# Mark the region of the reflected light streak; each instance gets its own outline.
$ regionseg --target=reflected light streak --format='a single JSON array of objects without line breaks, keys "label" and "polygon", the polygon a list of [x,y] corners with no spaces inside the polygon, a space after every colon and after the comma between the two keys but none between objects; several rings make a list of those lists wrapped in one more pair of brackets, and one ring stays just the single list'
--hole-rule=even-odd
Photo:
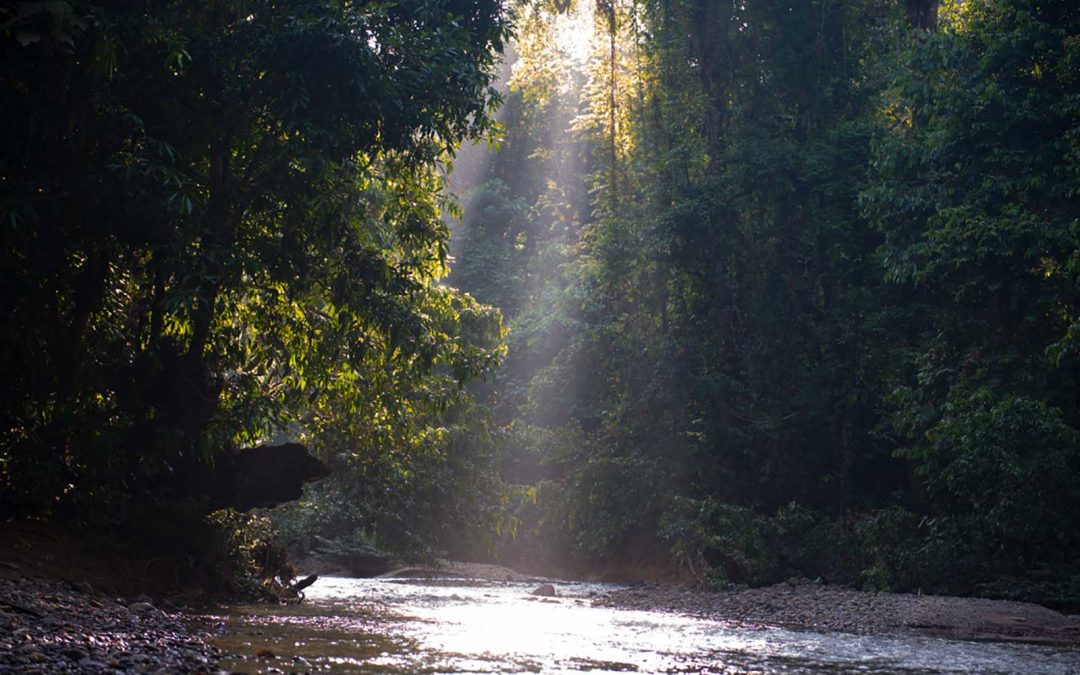
[{"label": "reflected light streak", "polygon": [[[1047,675],[1078,671],[1077,652],[1020,645],[961,642],[932,638],[821,633],[720,622],[646,610],[632,611],[592,605],[590,599],[604,593],[604,585],[556,581],[557,599],[540,599],[530,593],[535,584],[459,579],[366,580],[324,577],[308,592],[308,602],[301,606],[238,608],[224,618],[231,627],[218,641],[228,652],[251,655],[222,661],[227,670],[252,673],[282,672],[270,666],[289,663],[293,656],[302,657],[305,669],[330,675],[440,673],[677,673],[766,673],[772,675],[810,673],[893,675],[898,672],[937,673],[1027,673]],[[278,655],[272,663],[254,657],[264,649]]]},{"label": "reflected light streak", "polygon": [[[538,600],[495,593],[486,598],[486,605],[453,600],[424,607],[416,616],[423,627],[422,635],[414,636],[426,647],[441,653],[465,655],[488,655],[511,660],[527,668],[527,664],[541,664],[574,670],[663,670],[672,666],[674,655],[697,651],[702,640],[701,623],[685,617],[613,610],[582,605],[572,599]],[[708,636],[711,649],[736,652],[757,651],[768,648],[765,641],[746,634],[738,635],[719,630]]]}]

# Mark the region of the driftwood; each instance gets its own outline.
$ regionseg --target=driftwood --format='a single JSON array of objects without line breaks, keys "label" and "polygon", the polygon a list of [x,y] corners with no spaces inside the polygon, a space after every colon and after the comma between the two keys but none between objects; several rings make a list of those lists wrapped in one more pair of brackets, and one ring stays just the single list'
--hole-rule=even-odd
[{"label": "driftwood", "polygon": [[279,583],[281,584],[276,586],[276,590],[271,590],[269,594],[271,598],[275,599],[279,604],[300,604],[304,601],[305,597],[302,591],[317,581],[318,575],[312,574],[294,583],[290,583],[286,580],[277,581],[273,580],[273,585]]},{"label": "driftwood", "polygon": [[318,579],[318,575],[312,574],[299,581],[292,585],[291,590],[297,593],[310,586]]}]

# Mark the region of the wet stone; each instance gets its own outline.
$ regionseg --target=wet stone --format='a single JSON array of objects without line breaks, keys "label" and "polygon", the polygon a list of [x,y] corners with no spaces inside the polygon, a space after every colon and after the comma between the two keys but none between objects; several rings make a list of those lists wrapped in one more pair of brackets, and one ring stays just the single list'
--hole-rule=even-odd
[{"label": "wet stone", "polygon": [[137,601],[128,605],[127,609],[131,612],[138,615],[160,611],[158,609],[148,602],[144,601]]},{"label": "wet stone", "polygon": [[531,594],[536,596],[547,597],[552,597],[556,595],[556,590],[552,584],[543,584],[532,591]]},{"label": "wet stone", "polygon": [[63,649],[62,654],[74,661],[81,661],[88,658],[89,655],[83,650],[75,648]]}]

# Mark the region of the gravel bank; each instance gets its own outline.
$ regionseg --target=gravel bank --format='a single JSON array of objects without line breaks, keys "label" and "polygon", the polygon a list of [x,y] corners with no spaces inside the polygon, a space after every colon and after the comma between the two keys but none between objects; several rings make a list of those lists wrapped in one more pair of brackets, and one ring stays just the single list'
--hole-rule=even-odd
[{"label": "gravel bank", "polygon": [[721,592],[707,592],[679,586],[646,584],[608,592],[594,599],[594,604],[632,609],[671,611],[709,619],[869,634],[929,635],[954,639],[1013,641],[1080,647],[1080,617],[1064,615],[1036,604],[973,598],[862,592],[847,588],[806,583],[782,583],[762,588]]},{"label": "gravel bank", "polygon": [[185,624],[177,611],[167,611],[157,607],[147,598],[117,598],[98,593],[85,582],[71,582],[23,577],[0,579],[0,673],[195,673],[217,673],[218,652],[207,643],[209,636]]}]

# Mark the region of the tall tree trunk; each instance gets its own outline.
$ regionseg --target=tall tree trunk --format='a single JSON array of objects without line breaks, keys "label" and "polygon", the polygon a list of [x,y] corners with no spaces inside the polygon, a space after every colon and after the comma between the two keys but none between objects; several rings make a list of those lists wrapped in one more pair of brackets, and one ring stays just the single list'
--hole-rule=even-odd
[{"label": "tall tree trunk", "polygon": [[92,314],[101,306],[105,291],[105,285],[109,263],[107,253],[100,250],[88,252],[84,268],[79,275],[74,291],[73,306],[65,337],[59,346],[57,395],[63,401],[76,389],[76,383],[82,370],[82,355],[85,338]]},{"label": "tall tree trunk", "polygon": [[616,212],[618,202],[617,189],[617,134],[616,130],[617,118],[617,21],[615,0],[602,0],[602,8],[606,18],[609,41],[609,64],[608,110],[609,152],[609,206],[611,215]]},{"label": "tall tree trunk", "polygon": [[708,99],[705,123],[709,165],[712,170],[719,170],[721,161],[723,130],[728,104],[723,69],[731,70],[733,65],[725,55],[728,45],[727,27],[730,17],[724,10],[730,11],[730,6],[716,0],[699,0],[693,6],[688,17],[689,23],[688,30],[691,52],[699,64],[699,75],[704,92]]},{"label": "tall tree trunk", "polygon": [[926,30],[935,30],[937,25],[939,0],[906,0],[906,6],[909,19],[913,27]]}]

